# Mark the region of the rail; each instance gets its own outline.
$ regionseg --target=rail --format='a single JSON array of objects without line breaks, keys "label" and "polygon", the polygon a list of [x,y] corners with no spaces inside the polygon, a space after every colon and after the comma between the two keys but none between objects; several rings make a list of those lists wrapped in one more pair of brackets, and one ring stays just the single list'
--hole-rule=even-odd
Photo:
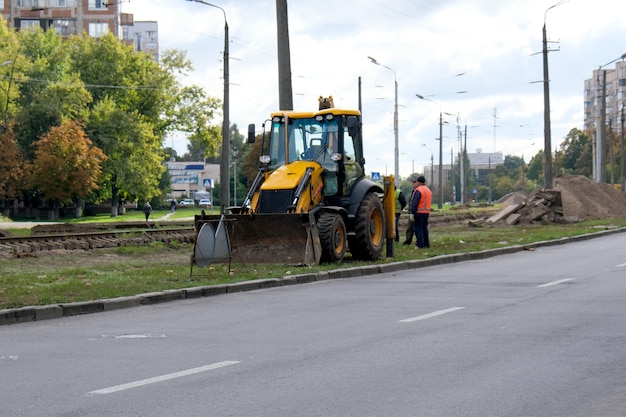
[{"label": "rail", "polygon": [[170,227],[164,228],[146,228],[144,223],[144,229],[130,229],[89,232],[65,232],[45,234],[36,234],[26,237],[0,237],[0,258],[12,258],[46,254],[42,252],[54,251],[91,250],[124,246],[140,246],[149,244],[156,241],[167,243],[175,242],[186,243],[193,243],[195,238],[195,231],[193,226]]}]

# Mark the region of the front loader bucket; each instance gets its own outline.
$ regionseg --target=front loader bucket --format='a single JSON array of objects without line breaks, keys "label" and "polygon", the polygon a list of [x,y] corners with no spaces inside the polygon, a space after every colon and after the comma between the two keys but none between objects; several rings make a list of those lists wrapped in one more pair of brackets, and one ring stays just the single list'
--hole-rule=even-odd
[{"label": "front loader bucket", "polygon": [[[296,214],[258,214],[256,215],[226,215],[225,218],[232,251],[232,258],[233,262],[282,264],[297,265],[301,264],[310,265],[318,265],[321,254],[321,246],[315,222],[313,216]],[[205,221],[211,215],[204,218],[197,218],[196,223]]]}]

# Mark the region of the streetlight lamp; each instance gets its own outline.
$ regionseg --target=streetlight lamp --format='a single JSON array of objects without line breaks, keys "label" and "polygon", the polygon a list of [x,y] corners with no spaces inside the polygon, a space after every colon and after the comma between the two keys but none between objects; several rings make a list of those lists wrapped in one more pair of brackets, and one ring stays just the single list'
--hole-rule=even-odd
[{"label": "streetlight lamp", "polygon": [[377,60],[372,57],[368,56],[368,58],[373,64],[382,66],[387,69],[393,72],[394,76],[395,97],[394,106],[394,180],[399,181],[399,162],[398,129],[398,85],[396,76],[396,72],[391,68],[378,62]]},{"label": "streetlight lamp", "polygon": [[225,10],[221,7],[202,0],[186,0],[189,1],[194,1],[212,7],[220,9],[223,13],[224,19],[224,40],[223,63],[223,79],[224,83],[223,104],[222,147],[220,165],[220,213],[224,215],[226,203],[228,205],[230,198],[230,183],[229,179],[230,173],[230,133],[229,110],[229,54],[228,31],[228,25]]}]

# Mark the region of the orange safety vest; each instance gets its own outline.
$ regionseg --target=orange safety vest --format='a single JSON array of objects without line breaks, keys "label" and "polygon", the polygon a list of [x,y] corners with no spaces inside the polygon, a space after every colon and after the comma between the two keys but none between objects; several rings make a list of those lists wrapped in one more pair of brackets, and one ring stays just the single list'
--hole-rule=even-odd
[{"label": "orange safety vest", "polygon": [[432,193],[429,187],[425,185],[419,185],[416,190],[420,192],[420,199],[419,199],[416,212],[419,214],[429,214],[430,212],[432,200]]}]

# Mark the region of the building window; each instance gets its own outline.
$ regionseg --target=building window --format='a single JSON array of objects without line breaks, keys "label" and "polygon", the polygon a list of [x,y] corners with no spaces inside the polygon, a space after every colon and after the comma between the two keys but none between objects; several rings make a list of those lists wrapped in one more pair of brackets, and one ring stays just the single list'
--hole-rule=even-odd
[{"label": "building window", "polygon": [[[42,9],[48,7],[54,7],[56,3],[56,0],[17,0],[17,7],[28,8],[33,8]],[[54,3],[52,4],[49,3]]]},{"label": "building window", "polygon": [[88,7],[89,10],[107,10],[108,7],[108,3],[104,0],[89,0]]},{"label": "building window", "polygon": [[76,33],[76,29],[75,20],[65,19],[59,19],[52,21],[52,26],[57,34],[61,36],[68,36]]},{"label": "building window", "polygon": [[[59,8],[76,7],[76,0],[17,0],[16,4],[18,8],[34,8],[38,9],[51,8]],[[0,0],[0,8],[2,8],[2,4],[3,0]]]},{"label": "building window", "polygon": [[41,27],[40,21],[38,20],[21,20],[20,23],[20,30],[27,30],[35,28]]},{"label": "building window", "polygon": [[44,1],[34,0],[17,0],[17,7],[24,8],[28,7],[29,8],[36,7],[45,6]]},{"label": "building window", "polygon": [[103,36],[109,32],[109,27],[107,23],[89,23],[89,35],[92,37],[98,38]]}]

